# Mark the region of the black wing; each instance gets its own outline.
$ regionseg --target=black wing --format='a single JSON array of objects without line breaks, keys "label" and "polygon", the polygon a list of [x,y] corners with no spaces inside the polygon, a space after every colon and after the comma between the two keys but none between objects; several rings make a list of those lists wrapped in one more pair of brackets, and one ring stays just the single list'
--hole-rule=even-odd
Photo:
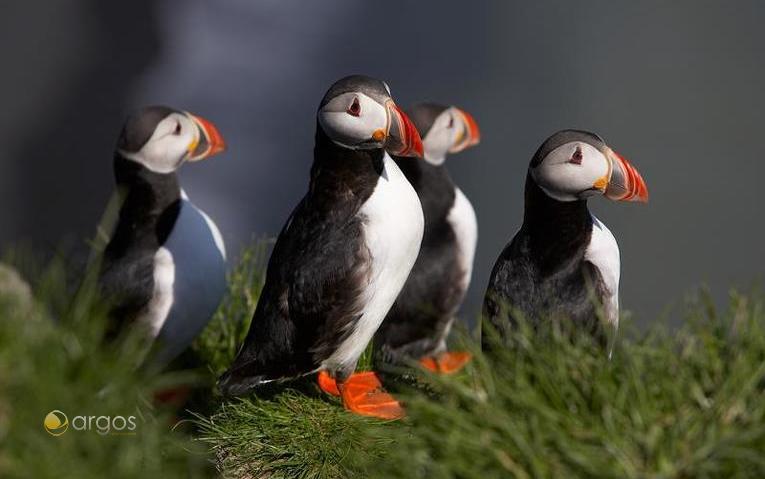
[{"label": "black wing", "polygon": [[154,284],[154,257],[150,252],[146,251],[120,257],[113,257],[106,253],[104,257],[102,268],[99,279],[99,287],[102,298],[110,305],[109,317],[110,321],[107,331],[108,337],[114,338],[137,318],[147,307],[153,294]]},{"label": "black wing", "polygon": [[416,262],[402,290],[375,336],[376,359],[389,363],[400,363],[406,356],[418,358],[431,353],[438,347],[445,329],[454,316],[464,296],[465,290],[461,284],[465,273],[459,262],[455,233],[448,225],[444,224],[424,239]]},{"label": "black wing", "polygon": [[514,312],[530,310],[533,302],[533,289],[535,270],[525,258],[529,254],[520,231],[504,249],[497,260],[492,271],[484,300],[482,317],[484,326],[482,333],[482,342],[485,349],[489,344],[486,324],[502,337],[509,328],[515,323]]},{"label": "black wing", "polygon": [[264,381],[294,377],[313,371],[332,353],[351,330],[348,326],[360,317],[364,305],[360,300],[368,282],[369,266],[369,254],[363,239],[362,220],[355,215],[340,211],[324,211],[311,205],[307,196],[298,206],[279,235],[269,262],[265,284],[245,342],[229,371],[221,378],[220,385],[226,394],[239,394]]},{"label": "black wing", "polygon": [[139,188],[128,194],[120,210],[119,217],[113,233],[104,251],[99,279],[99,286],[102,297],[110,306],[108,336],[113,337],[132,324],[146,309],[154,293],[154,261],[156,252],[166,240],[174,226],[181,208],[180,200],[172,197],[167,200],[166,206],[153,206],[147,196],[152,197],[148,191]]}]

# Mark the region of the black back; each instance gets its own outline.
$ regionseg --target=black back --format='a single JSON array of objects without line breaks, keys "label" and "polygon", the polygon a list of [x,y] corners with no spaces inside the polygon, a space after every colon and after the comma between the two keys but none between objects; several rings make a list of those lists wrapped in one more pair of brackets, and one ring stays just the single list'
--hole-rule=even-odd
[{"label": "black back", "polygon": [[[265,380],[289,378],[313,371],[333,352],[352,330],[349,326],[360,317],[364,305],[361,297],[370,275],[370,256],[363,239],[363,220],[358,213],[363,204],[371,195],[383,170],[383,150],[349,150],[335,145],[317,125],[316,142],[309,191],[295,209],[279,235],[268,265],[266,280],[244,345],[227,373],[221,378],[220,387],[227,394],[239,394]],[[354,365],[349,365],[350,370],[336,372],[339,381],[352,372]]]},{"label": "black back", "polygon": [[116,228],[104,252],[99,281],[101,292],[112,303],[110,332],[113,336],[145,309],[153,294],[154,255],[171,233],[180,209],[180,187],[175,173],[161,174],[150,171],[145,167],[116,153],[114,161],[114,168],[118,191],[122,199],[122,203]]},{"label": "black back", "polygon": [[[605,295],[605,289],[600,273],[596,267],[584,259],[592,235],[593,221],[585,200],[562,202],[548,197],[528,174],[526,184],[524,223],[520,230],[502,252],[495,265],[491,275],[483,309],[484,320],[502,335],[521,318],[536,323],[547,320],[572,320],[593,331],[599,331],[598,309]],[[485,334],[483,346],[487,346]]]},{"label": "black back", "polygon": [[395,158],[396,162],[417,192],[422,204],[425,221],[425,229],[421,247],[417,260],[399,296],[375,335],[376,360],[388,363],[399,363],[408,358],[417,359],[432,352],[437,347],[443,333],[461,303],[465,293],[462,283],[464,272],[459,262],[459,253],[456,235],[447,219],[455,200],[455,186],[445,167],[432,165],[425,161],[408,158]]}]

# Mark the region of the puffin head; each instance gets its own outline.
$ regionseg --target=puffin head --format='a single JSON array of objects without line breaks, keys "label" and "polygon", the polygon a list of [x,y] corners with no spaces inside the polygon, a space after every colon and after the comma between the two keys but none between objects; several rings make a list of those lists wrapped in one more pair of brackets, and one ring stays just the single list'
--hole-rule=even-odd
[{"label": "puffin head", "polygon": [[421,138],[414,125],[404,112],[397,107],[391,96],[389,87],[382,81],[362,75],[352,75],[339,80],[331,86],[320,103],[317,115],[319,127],[334,143],[344,148],[357,150],[384,149],[393,155],[423,157],[423,148]]},{"label": "puffin head", "polygon": [[165,174],[174,172],[186,161],[199,161],[225,150],[225,143],[217,128],[210,122],[192,114],[163,106],[150,106],[139,110],[129,116],[123,128],[117,143],[117,153],[123,158],[135,162],[156,173]]},{"label": "puffin head", "polygon": [[547,195],[557,200],[566,202],[580,200],[599,194],[613,200],[647,202],[649,196],[646,184],[639,173],[627,160],[607,146],[603,139],[593,133],[577,130],[563,130],[552,135],[539,147],[531,162],[529,169],[531,178]]},{"label": "puffin head", "polygon": [[410,108],[407,112],[422,137],[424,152],[424,159],[433,165],[441,165],[448,153],[457,153],[480,142],[480,133],[477,123],[470,114],[454,106],[445,106],[433,103],[420,103]]}]

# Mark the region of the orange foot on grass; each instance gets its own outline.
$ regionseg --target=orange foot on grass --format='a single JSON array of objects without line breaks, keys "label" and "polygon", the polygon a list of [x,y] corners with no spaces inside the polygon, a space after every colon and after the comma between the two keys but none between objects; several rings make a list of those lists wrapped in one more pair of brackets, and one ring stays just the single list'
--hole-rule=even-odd
[{"label": "orange foot on grass", "polygon": [[320,371],[318,377],[318,382],[321,389],[328,394],[341,397],[345,408],[354,413],[361,415],[375,417],[382,419],[398,419],[404,417],[404,409],[394,397],[383,390],[382,383],[374,372],[370,371],[354,373],[343,383],[339,384],[324,371]]},{"label": "orange foot on grass", "polygon": [[434,373],[451,374],[460,370],[471,360],[472,356],[470,352],[444,352],[435,357],[424,357],[419,362],[424,368]]}]

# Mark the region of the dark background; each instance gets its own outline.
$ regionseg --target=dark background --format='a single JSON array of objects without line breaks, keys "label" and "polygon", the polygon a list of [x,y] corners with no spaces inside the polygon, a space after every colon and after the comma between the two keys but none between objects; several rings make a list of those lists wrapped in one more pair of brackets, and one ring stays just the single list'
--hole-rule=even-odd
[{"label": "dark background", "polygon": [[64,2],[4,2],[0,10],[0,46],[3,62],[0,86],[0,250],[22,242],[49,253],[67,237],[85,245],[112,191],[111,152],[126,112],[141,105],[161,102],[201,114],[217,123],[230,145],[226,155],[182,169],[182,181],[191,198],[217,221],[233,256],[255,234],[275,234],[305,190],[312,151],[316,107],[328,85],[345,74],[364,73],[387,80],[400,106],[425,99],[455,104],[473,113],[482,128],[483,144],[447,161],[452,175],[474,204],[480,220],[475,274],[465,315],[476,314],[492,264],[521,223],[523,185],[528,161],[539,144],[556,129],[575,127],[596,131],[641,171],[652,195],[649,205],[616,204],[597,197],[590,206],[616,235],[622,251],[622,306],[635,312],[635,320],[644,325],[705,283],[720,301],[732,286],[747,288],[763,277],[765,233],[759,189],[765,172],[762,141],[765,124],[765,3],[757,1],[685,1],[413,2],[197,0],[129,1],[80,0]]}]

